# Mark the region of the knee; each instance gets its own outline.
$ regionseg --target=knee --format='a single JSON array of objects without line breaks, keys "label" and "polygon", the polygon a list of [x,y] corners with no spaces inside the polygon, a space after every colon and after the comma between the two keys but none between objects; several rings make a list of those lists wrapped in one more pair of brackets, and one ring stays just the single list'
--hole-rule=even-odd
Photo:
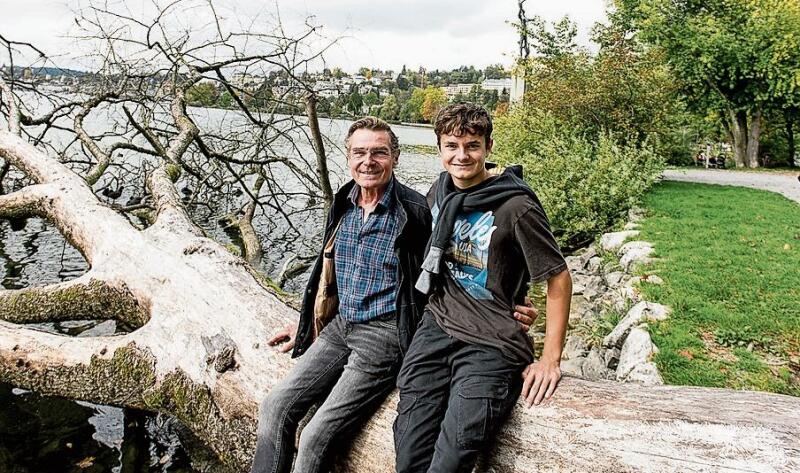
[{"label": "knee", "polygon": [[291,400],[289,396],[279,388],[274,388],[262,401],[260,405],[259,424],[259,432],[268,432],[277,430],[288,417],[288,412],[291,408]]},{"label": "knee", "polygon": [[298,450],[307,453],[317,452],[321,455],[327,447],[328,441],[333,437],[333,433],[331,432],[332,426],[318,419],[319,416],[315,416],[311,420],[303,429],[300,434]]}]

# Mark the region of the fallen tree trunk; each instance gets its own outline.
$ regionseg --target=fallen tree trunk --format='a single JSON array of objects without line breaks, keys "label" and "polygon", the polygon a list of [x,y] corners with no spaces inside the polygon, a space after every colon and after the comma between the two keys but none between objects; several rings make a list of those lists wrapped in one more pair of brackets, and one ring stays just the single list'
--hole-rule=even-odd
[{"label": "fallen tree trunk", "polygon": [[[181,420],[226,463],[239,470],[246,471],[253,452],[258,403],[293,364],[289,358],[266,346],[267,336],[298,316],[245,262],[205,236],[189,220],[165,172],[153,172],[150,185],[158,213],[154,224],[141,232],[107,206],[98,201],[85,181],[17,136],[0,131],[0,156],[33,178],[37,184],[0,199],[0,215],[17,215],[25,210],[50,219],[89,262],[92,270],[78,282],[0,293],[0,348],[0,380],[41,393],[167,413]],[[532,409],[517,408],[490,455],[481,461],[480,471],[796,471],[800,469],[800,399],[786,396],[703,388],[653,387],[565,379],[552,403]],[[370,472],[394,471],[391,429],[396,399],[393,395],[367,424],[340,461],[341,471]],[[104,311],[96,318],[114,318],[136,328],[126,335],[75,338],[26,329],[23,323],[86,317],[88,310]],[[15,310],[26,300],[41,305],[35,310]],[[97,298],[100,294],[104,303],[82,303],[82,298]]]}]

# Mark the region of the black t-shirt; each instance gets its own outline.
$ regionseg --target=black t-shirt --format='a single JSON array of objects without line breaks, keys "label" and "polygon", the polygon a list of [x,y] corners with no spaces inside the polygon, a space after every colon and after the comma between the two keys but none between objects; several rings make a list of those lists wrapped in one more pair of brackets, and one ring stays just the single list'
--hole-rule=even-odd
[{"label": "black t-shirt", "polygon": [[[444,267],[429,300],[428,309],[433,313],[438,324],[446,333],[464,342],[486,345],[499,349],[507,359],[515,363],[530,364],[534,357],[530,340],[513,317],[514,305],[522,302],[531,282],[542,281],[566,269],[566,263],[553,236],[545,213],[537,201],[527,195],[518,195],[494,207],[475,212],[459,214],[455,222],[452,237],[443,258]],[[435,225],[438,219],[439,210],[435,203],[436,183],[427,194]],[[491,184],[492,177],[485,181],[462,192],[470,192]]]}]

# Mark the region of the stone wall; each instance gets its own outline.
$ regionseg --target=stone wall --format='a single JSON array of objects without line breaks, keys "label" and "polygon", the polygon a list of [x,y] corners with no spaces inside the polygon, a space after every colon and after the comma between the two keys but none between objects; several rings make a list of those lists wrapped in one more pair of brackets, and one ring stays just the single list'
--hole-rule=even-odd
[{"label": "stone wall", "polygon": [[647,385],[664,384],[652,357],[659,350],[653,343],[647,328],[648,322],[664,320],[670,313],[669,307],[643,300],[639,287],[644,284],[663,284],[661,278],[653,274],[636,276],[638,270],[652,261],[653,248],[650,243],[634,239],[639,235],[637,222],[643,218],[643,210],[633,209],[629,214],[629,222],[623,231],[604,234],[592,245],[576,255],[566,257],[573,279],[573,295],[569,323],[570,327],[562,358],[562,370],[565,374],[591,380],[601,379],[640,383]]}]

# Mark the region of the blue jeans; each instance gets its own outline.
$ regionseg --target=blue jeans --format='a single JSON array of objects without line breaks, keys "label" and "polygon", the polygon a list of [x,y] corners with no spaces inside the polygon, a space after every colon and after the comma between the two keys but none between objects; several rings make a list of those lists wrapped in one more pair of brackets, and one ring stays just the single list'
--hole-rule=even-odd
[{"label": "blue jeans", "polygon": [[524,366],[510,362],[495,348],[462,342],[442,331],[431,314],[426,312],[405,357],[398,378],[400,394],[397,417],[394,424],[394,433],[396,456],[396,469],[398,473],[418,473],[471,472],[481,451],[485,449],[516,403],[521,391],[521,373]]},{"label": "blue jeans", "polygon": [[291,371],[268,395],[261,406],[252,473],[282,473],[290,471],[295,448],[295,438],[298,424],[314,404],[324,401],[301,433],[294,466],[294,472],[308,473],[328,470],[332,466],[331,447],[335,440],[339,443],[374,412],[394,386],[401,358],[395,317],[392,315],[364,323],[351,323],[338,316],[333,319]]}]

